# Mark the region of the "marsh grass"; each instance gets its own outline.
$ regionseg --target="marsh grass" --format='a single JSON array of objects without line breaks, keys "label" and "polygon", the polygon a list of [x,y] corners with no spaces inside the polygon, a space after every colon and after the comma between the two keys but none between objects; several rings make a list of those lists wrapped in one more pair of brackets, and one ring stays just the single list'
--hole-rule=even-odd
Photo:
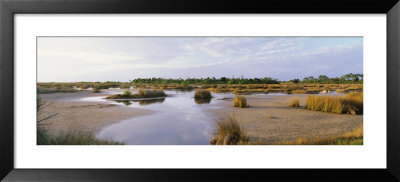
[{"label": "marsh grass", "polygon": [[345,93],[347,91],[344,89],[336,89],[336,93]]},{"label": "marsh grass", "polygon": [[74,88],[70,87],[49,87],[51,88],[38,87],[38,93],[42,94],[55,93],[59,92],[68,93],[72,93],[77,91]]},{"label": "marsh grass", "polygon": [[272,144],[275,145],[363,145],[363,126],[362,126],[352,131],[348,132],[347,132],[341,135],[332,137],[324,138],[306,139],[300,138],[294,141],[285,141],[274,143]]},{"label": "marsh grass", "polygon": [[233,107],[247,108],[248,106],[246,98],[242,96],[236,95],[233,101]]},{"label": "marsh grass", "polygon": [[38,127],[37,128],[37,145],[123,145],[123,143],[110,140],[97,139],[93,133],[86,133],[74,131],[68,131],[55,136],[48,134],[48,133],[44,128]]},{"label": "marsh grass", "polygon": [[212,98],[212,96],[210,92],[210,91],[202,89],[198,89],[195,91],[194,98],[197,99],[201,99],[208,100]]},{"label": "marsh grass", "polygon": [[299,98],[292,98],[289,103],[289,107],[300,107],[300,103]]},{"label": "marsh grass", "polygon": [[361,92],[353,92],[343,96],[308,96],[306,102],[306,109],[325,112],[330,112],[342,114],[342,113],[353,114],[353,115],[358,114],[362,114],[363,112],[363,93]]},{"label": "marsh grass", "polygon": [[292,90],[292,92],[290,93],[295,94],[306,94],[306,91],[301,89],[302,90],[298,89],[300,90]]},{"label": "marsh grass", "polygon": [[217,127],[214,136],[211,140],[210,143],[213,145],[235,145],[248,144],[249,140],[249,139],[246,133],[237,120],[233,117],[229,117],[225,119],[217,121]]}]

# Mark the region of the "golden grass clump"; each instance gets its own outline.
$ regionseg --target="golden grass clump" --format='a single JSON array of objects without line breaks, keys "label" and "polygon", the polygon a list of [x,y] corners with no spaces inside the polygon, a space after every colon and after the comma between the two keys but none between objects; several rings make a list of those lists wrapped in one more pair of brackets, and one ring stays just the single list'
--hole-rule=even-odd
[{"label": "golden grass clump", "polygon": [[196,100],[197,99],[211,99],[212,96],[211,95],[210,91],[202,89],[197,89],[194,96]]},{"label": "golden grass clump", "polygon": [[248,144],[249,140],[249,139],[246,133],[237,120],[233,117],[230,117],[224,120],[217,121],[217,128],[214,137],[209,142],[213,145],[235,145]]},{"label": "golden grass clump", "polygon": [[298,98],[292,98],[289,103],[289,107],[300,107],[300,103],[299,105],[300,102]]},{"label": "golden grass clump", "polygon": [[245,97],[236,95],[233,101],[233,107],[247,108],[248,107],[247,102]]},{"label": "golden grass clump", "polygon": [[318,111],[328,112],[339,113],[339,114],[346,113],[355,115],[356,114],[362,114],[363,112],[363,93],[361,92],[353,92],[341,97],[340,96],[334,97],[336,96],[308,96],[306,102],[306,109]]},{"label": "golden grass clump", "polygon": [[347,108],[347,113],[352,114],[363,114],[363,92],[352,92],[347,94],[342,98],[342,102]]}]

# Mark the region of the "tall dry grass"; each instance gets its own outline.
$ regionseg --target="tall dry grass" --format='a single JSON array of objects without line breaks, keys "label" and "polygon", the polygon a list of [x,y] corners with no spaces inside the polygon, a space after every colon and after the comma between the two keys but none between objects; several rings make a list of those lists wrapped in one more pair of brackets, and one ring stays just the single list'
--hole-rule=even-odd
[{"label": "tall dry grass", "polygon": [[41,127],[37,127],[37,145],[123,145],[123,143],[111,140],[97,139],[93,133],[86,133],[74,131],[71,131],[65,132],[55,136],[49,134],[46,130]]},{"label": "tall dry grass", "polygon": [[299,98],[292,98],[289,103],[289,107],[300,107],[300,103]]},{"label": "tall dry grass", "polygon": [[247,108],[248,106],[247,101],[245,97],[236,95],[233,101],[233,107]]},{"label": "tall dry grass", "polygon": [[330,112],[342,114],[343,113],[354,114],[352,115],[358,114],[362,114],[363,112],[363,93],[361,92],[353,92],[343,96],[308,96],[306,102],[306,109],[325,112]]},{"label": "tall dry grass", "polygon": [[246,133],[237,120],[233,117],[229,117],[226,119],[217,121],[217,128],[214,136],[211,140],[210,143],[214,145],[235,145],[248,144],[249,140],[249,139]]}]

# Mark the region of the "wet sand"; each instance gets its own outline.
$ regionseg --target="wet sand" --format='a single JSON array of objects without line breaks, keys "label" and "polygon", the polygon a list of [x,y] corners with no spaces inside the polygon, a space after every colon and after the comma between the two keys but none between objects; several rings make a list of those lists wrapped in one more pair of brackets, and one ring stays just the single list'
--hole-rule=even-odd
[{"label": "wet sand", "polygon": [[124,106],[115,104],[115,102],[103,101],[103,102],[87,100],[80,100],[85,97],[96,97],[110,95],[109,93],[92,93],[89,91],[81,91],[83,92],[67,93],[39,94],[46,103],[45,107],[38,113],[38,120],[57,113],[58,114],[42,122],[50,124],[43,125],[48,129],[49,133],[55,135],[61,132],[68,131],[96,132],[103,127],[120,121],[126,119],[150,114],[154,112],[149,110]]},{"label": "wet sand", "polygon": [[[345,132],[353,130],[363,125],[363,115],[358,115],[356,116],[345,114],[328,113],[324,112],[307,110],[304,108],[307,95],[303,94],[294,95],[253,95],[245,96],[250,107],[248,108],[236,108],[232,107],[233,99],[226,99],[226,102],[217,103],[225,109],[215,110],[208,110],[213,115],[216,120],[227,117],[232,116],[239,120],[240,124],[244,127],[249,136],[256,140],[259,138],[267,142],[278,142],[282,140],[295,140],[298,138],[314,138],[318,137],[322,138],[332,136],[339,135]],[[300,98],[300,107],[296,108],[288,107],[289,100],[294,97]]]}]

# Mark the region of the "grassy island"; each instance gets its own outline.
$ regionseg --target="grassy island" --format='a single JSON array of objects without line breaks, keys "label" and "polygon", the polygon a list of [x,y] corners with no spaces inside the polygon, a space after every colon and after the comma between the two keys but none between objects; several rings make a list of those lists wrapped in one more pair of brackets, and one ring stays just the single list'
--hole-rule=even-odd
[{"label": "grassy island", "polygon": [[151,98],[163,97],[168,96],[161,90],[139,90],[137,94],[133,94],[129,91],[127,90],[122,94],[118,94],[107,96],[106,99],[134,99]]}]

